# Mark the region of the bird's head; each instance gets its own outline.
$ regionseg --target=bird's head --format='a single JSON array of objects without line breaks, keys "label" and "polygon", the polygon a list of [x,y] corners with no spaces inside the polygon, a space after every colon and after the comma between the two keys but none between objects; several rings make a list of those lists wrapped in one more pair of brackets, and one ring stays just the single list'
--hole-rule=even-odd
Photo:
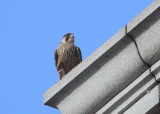
[{"label": "bird's head", "polygon": [[74,34],[72,33],[68,33],[64,35],[62,39],[62,43],[74,43]]}]

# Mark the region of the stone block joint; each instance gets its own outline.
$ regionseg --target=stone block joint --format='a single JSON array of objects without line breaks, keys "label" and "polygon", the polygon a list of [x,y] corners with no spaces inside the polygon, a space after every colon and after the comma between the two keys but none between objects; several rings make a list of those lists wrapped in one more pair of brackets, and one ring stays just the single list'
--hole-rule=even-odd
[{"label": "stone block joint", "polygon": [[139,48],[136,42],[133,37],[133,36],[130,35],[127,31],[127,25],[125,26],[125,30],[126,36],[127,36],[132,39],[135,44],[138,54],[142,61],[150,68],[152,66],[146,62],[141,55],[140,50],[139,52]]},{"label": "stone block joint", "polygon": [[127,36],[132,39],[135,44],[138,54],[140,58],[144,63],[147,67],[148,66],[150,74],[155,77],[155,79],[157,82],[156,77],[152,71],[151,70],[151,66],[153,65],[151,65],[145,61],[141,55],[140,50],[139,52],[139,48],[133,36],[131,35],[126,31],[128,31],[127,28],[127,24],[125,27],[125,32],[126,36]]}]

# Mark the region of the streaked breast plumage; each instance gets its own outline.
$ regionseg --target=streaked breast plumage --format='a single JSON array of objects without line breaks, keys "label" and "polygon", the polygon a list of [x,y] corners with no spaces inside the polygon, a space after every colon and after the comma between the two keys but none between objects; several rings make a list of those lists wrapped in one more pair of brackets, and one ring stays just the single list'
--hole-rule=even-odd
[{"label": "streaked breast plumage", "polygon": [[74,43],[74,37],[73,33],[69,33],[65,35],[64,36],[62,40],[62,43],[60,44],[58,48],[55,52],[55,64],[60,77],[60,79],[61,79],[69,72],[75,67],[82,61],[82,58],[80,48],[75,46]]}]

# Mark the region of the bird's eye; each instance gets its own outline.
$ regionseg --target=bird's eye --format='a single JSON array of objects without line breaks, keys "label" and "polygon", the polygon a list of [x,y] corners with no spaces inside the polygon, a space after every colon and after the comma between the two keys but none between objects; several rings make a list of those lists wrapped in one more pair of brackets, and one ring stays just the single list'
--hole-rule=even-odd
[{"label": "bird's eye", "polygon": [[69,37],[66,37],[66,41],[68,41]]}]

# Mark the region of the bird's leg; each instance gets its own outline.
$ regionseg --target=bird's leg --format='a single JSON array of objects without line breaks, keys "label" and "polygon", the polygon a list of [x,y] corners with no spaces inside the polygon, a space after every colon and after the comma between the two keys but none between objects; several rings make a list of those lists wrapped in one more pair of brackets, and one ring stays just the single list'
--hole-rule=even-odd
[{"label": "bird's leg", "polygon": [[64,77],[65,73],[64,69],[63,68],[58,71],[60,78],[60,80]]}]

